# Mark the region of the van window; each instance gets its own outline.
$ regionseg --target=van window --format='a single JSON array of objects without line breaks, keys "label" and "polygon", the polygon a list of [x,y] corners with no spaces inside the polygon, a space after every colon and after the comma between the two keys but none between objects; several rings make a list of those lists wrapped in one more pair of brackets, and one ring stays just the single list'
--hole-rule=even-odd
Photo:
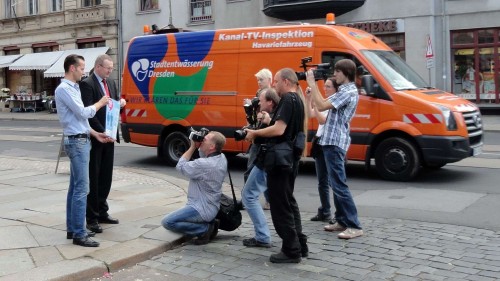
[{"label": "van window", "polygon": [[362,52],[365,56],[385,79],[390,83],[395,90],[413,90],[425,88],[429,88],[426,82],[398,56],[393,52],[386,51],[364,50]]},{"label": "van window", "polygon": [[357,58],[350,54],[335,52],[326,52],[322,53],[322,63],[330,63],[331,65],[331,73],[329,73],[329,76],[333,76],[333,67],[337,61],[344,59],[350,59],[354,61],[356,65],[357,69],[356,70],[356,79],[355,83],[359,93],[365,95],[366,95],[365,91],[361,87],[361,77],[364,75],[368,75],[370,74],[366,68],[360,62]]}]

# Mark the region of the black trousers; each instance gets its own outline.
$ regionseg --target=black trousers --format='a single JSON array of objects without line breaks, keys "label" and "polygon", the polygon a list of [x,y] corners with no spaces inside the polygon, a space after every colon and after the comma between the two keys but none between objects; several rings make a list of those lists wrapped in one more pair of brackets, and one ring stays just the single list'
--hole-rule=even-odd
[{"label": "black trousers", "polygon": [[89,175],[90,184],[89,187],[89,193],[87,197],[87,202],[86,217],[87,223],[92,223],[97,222],[98,218],[108,216],[109,207],[107,201],[108,196],[110,192],[112,181],[114,154],[114,143],[101,143],[92,137],[92,147],[90,152]]},{"label": "black trousers", "polygon": [[301,250],[307,251],[307,236],[302,233],[302,228],[299,208],[295,198],[293,195],[295,180],[298,170],[298,161],[295,161],[293,168],[285,168],[277,167],[272,170],[267,172],[267,182],[269,194],[272,221],[277,233],[282,240],[282,246],[281,251],[290,258],[296,258],[301,257]]}]

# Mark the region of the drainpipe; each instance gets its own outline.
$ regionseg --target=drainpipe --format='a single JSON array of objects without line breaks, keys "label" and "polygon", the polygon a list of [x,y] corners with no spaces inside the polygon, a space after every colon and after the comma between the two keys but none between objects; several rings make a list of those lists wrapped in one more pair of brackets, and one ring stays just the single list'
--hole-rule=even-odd
[{"label": "drainpipe", "polygon": [[123,41],[122,14],[122,1],[120,0],[116,0],[117,10],[118,27],[117,52],[118,74],[118,87],[119,88],[121,93],[122,76],[123,64]]}]

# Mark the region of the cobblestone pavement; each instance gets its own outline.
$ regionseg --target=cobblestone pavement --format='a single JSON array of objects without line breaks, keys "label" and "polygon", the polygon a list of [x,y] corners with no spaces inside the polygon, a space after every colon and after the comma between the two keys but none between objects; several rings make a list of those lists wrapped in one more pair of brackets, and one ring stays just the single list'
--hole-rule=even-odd
[{"label": "cobblestone pavement", "polygon": [[[202,280],[500,280],[500,233],[491,231],[459,226],[393,219],[361,218],[361,222],[366,230],[365,236],[350,240],[337,239],[335,233],[323,231],[323,223],[303,221],[303,227],[309,239],[310,256],[298,264],[274,264],[269,262],[269,255],[279,251],[280,238],[273,236],[274,247],[270,249],[258,248],[247,248],[242,245],[242,239],[254,234],[249,218],[245,214],[243,226],[233,232],[220,232],[213,242],[203,246],[197,246],[188,242],[178,247],[139,264],[136,268],[155,272],[157,276],[181,275],[187,278],[198,278]],[[119,277],[132,274],[126,270],[115,274]],[[312,214],[303,214],[304,218]]]}]

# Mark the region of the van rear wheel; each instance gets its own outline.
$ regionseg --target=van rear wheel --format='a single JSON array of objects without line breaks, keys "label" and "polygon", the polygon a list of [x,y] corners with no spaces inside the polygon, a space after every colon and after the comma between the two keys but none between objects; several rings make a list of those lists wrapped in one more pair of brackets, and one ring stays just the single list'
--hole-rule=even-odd
[{"label": "van rear wheel", "polygon": [[414,178],[417,174],[420,168],[421,163],[420,161],[420,157],[416,148],[412,143],[405,139],[397,137],[392,137],[381,142],[376,149],[375,154],[376,168],[378,173],[383,179],[395,181],[408,181]]},{"label": "van rear wheel", "polygon": [[176,131],[171,133],[165,138],[163,142],[161,152],[162,150],[162,157],[168,165],[172,166],[176,165],[180,158],[189,147],[189,141],[186,135],[180,132]]}]

